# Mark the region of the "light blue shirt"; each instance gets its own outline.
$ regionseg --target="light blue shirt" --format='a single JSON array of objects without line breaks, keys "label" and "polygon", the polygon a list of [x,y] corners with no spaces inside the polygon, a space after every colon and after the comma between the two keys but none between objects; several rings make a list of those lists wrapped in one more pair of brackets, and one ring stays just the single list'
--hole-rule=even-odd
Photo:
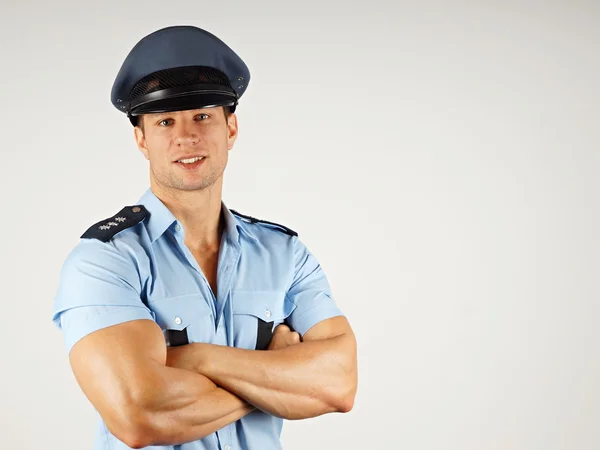
[{"label": "light blue shirt", "polygon": [[[83,337],[102,328],[137,319],[153,319],[163,330],[168,346],[170,340],[184,336],[188,342],[204,342],[255,350],[260,327],[270,322],[268,334],[278,324],[285,322],[302,335],[318,322],[342,314],[334,302],[326,276],[315,258],[296,236],[290,235],[277,226],[260,222],[253,222],[233,213],[222,203],[225,225],[219,254],[216,298],[194,257],[184,243],[184,230],[166,206],[148,189],[138,204],[144,206],[149,214],[144,220],[119,232],[107,243],[97,239],[81,239],[65,260],[54,305],[53,322],[62,330],[67,352]],[[168,450],[281,450],[280,437],[283,420],[256,409],[235,423],[229,425],[203,439],[178,446],[155,446],[146,448]],[[110,433],[99,415],[94,450],[119,450],[130,448]]]}]

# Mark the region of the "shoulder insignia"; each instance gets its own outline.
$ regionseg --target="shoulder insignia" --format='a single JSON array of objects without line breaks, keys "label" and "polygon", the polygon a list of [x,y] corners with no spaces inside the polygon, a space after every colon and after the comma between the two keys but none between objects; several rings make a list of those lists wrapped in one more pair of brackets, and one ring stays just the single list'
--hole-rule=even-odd
[{"label": "shoulder insignia", "polygon": [[280,224],[259,219],[246,215],[240,213],[234,210],[230,209],[231,213],[243,219],[248,222],[253,223],[261,223],[270,225],[276,227],[280,230],[289,235],[294,236],[298,236],[298,233],[291,229],[285,226]]},{"label": "shoulder insignia", "polygon": [[136,205],[134,206],[127,206],[114,216],[99,222],[90,227],[81,237],[84,239],[97,239],[103,242],[108,242],[118,233],[137,224],[149,215],[149,213],[143,205]]}]

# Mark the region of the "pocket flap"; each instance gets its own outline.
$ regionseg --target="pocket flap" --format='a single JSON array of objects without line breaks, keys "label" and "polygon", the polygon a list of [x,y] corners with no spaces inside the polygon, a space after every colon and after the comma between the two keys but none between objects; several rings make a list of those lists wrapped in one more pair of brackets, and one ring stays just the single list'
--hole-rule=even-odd
[{"label": "pocket flap", "polygon": [[281,321],[288,317],[297,306],[287,299],[285,292],[271,291],[232,291],[232,310],[234,314],[245,314],[254,316],[266,322]]},{"label": "pocket flap", "polygon": [[147,304],[154,313],[157,322],[161,328],[171,330],[183,330],[192,323],[212,314],[212,310],[206,302],[202,295],[196,294],[161,299]]}]

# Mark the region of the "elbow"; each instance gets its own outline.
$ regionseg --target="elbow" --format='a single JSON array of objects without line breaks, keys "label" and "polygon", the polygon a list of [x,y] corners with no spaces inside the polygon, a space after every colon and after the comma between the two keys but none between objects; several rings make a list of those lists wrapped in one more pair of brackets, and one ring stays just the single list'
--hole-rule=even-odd
[{"label": "elbow", "polygon": [[152,422],[148,416],[147,412],[139,408],[131,406],[125,406],[118,409],[113,417],[104,420],[109,431],[118,439],[132,449],[139,449],[153,445],[157,439],[157,432],[152,425]]},{"label": "elbow", "polygon": [[342,413],[349,413],[354,407],[358,384],[358,369],[356,343],[355,336],[351,333],[347,335],[345,351],[343,355],[345,358],[340,358],[343,362],[339,367],[337,381],[335,389],[331,391],[331,398],[333,401],[330,405],[335,408],[335,412]]},{"label": "elbow", "polygon": [[157,441],[161,441],[157,437],[154,429],[146,423],[134,423],[130,422],[128,426],[124,427],[120,427],[118,433],[114,433],[116,437],[129,447],[133,449],[139,449],[154,445]]},{"label": "elbow", "polygon": [[[129,419],[121,422],[115,429],[113,433],[115,437],[132,449],[141,449],[152,446],[174,445],[180,443],[179,436],[180,430],[175,426],[169,426],[168,429],[158,427],[147,412],[141,412],[137,411],[132,414]],[[207,430],[207,433],[198,433],[195,439],[202,439],[208,436],[212,431]]]},{"label": "elbow", "polygon": [[[320,405],[318,413],[316,414],[304,417],[294,417],[292,419],[313,417],[318,415],[332,413],[348,413],[353,409],[355,396],[350,390],[343,391],[340,389],[336,389],[336,392],[323,393],[318,403]],[[290,419],[288,416],[284,418]]]},{"label": "elbow", "polygon": [[345,378],[337,387],[330,397],[331,401],[330,403],[336,412],[341,413],[349,413],[354,407],[355,400],[357,389],[357,377],[355,372]]},{"label": "elbow", "polygon": [[346,413],[351,412],[354,406],[354,396],[352,395],[347,395],[339,399],[337,403],[337,412],[340,413]]},{"label": "elbow", "polygon": [[347,391],[347,392],[336,395],[331,403],[331,405],[334,409],[335,412],[342,413],[347,413],[353,410],[355,399],[355,391]]},{"label": "elbow", "polygon": [[117,438],[124,443],[124,444],[133,449],[141,449],[152,445],[144,435],[132,433],[129,433],[122,438]]},{"label": "elbow", "polygon": [[154,445],[157,441],[155,431],[149,424],[138,422],[136,423],[131,423],[129,428],[125,431],[122,432],[122,439],[120,438],[125,444],[133,449],[139,449]]}]

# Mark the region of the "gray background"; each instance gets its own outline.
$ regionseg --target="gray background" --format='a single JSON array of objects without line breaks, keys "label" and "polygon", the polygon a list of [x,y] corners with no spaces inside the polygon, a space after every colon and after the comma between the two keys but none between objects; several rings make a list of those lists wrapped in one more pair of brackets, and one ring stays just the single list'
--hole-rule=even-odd
[{"label": "gray background", "polygon": [[191,24],[206,28],[224,39],[249,65],[253,79],[239,106],[240,133],[226,173],[224,199],[232,208],[293,227],[322,263],[340,306],[348,315],[359,342],[360,384],[353,412],[284,424],[283,442],[286,450],[345,448],[432,450],[579,450],[600,448],[600,362],[598,348],[599,196],[600,5],[594,1],[506,2],[340,1],[116,2],[3,2],[1,9],[1,190],[2,363],[0,391],[0,447],[8,449],[91,449],[95,422],[93,411],[72,377],[60,334],[49,319],[62,262],[85,228],[136,201],[148,185],[148,164],[137,150],[129,121],[108,102],[112,82],[126,54],[142,36],[167,25]]}]

